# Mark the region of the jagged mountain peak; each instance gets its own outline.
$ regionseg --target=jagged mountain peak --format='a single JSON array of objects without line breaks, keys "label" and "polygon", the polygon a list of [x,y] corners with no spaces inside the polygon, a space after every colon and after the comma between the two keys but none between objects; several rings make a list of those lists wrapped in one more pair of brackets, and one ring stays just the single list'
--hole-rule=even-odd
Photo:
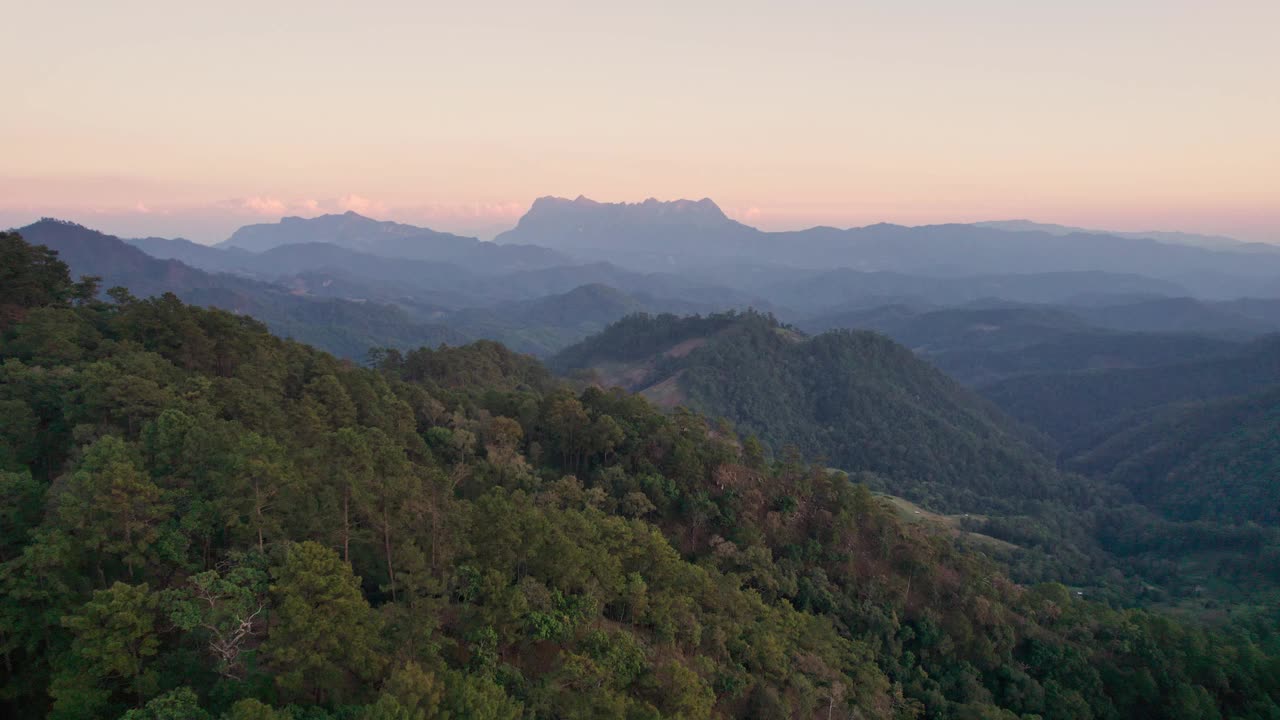
[{"label": "jagged mountain peak", "polygon": [[686,199],[662,200],[652,197],[633,203],[623,202],[613,203],[596,201],[583,195],[579,195],[572,200],[556,196],[544,196],[536,199],[523,219],[550,212],[583,212],[604,213],[614,220],[639,221],[651,220],[701,221],[730,222],[728,218],[714,201],[709,198],[694,200]]}]

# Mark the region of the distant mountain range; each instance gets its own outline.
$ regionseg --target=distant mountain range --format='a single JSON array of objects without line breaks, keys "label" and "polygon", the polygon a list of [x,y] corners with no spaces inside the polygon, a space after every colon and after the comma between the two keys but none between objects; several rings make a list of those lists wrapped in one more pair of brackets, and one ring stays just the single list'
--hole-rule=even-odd
[{"label": "distant mountain range", "polygon": [[370,348],[386,346],[406,347],[465,343],[468,338],[442,325],[416,322],[398,307],[331,298],[314,298],[293,293],[284,287],[224,273],[209,273],[172,259],[158,259],[119,239],[72,223],[44,220],[17,230],[26,241],[56,250],[75,275],[100,275],[103,289],[121,285],[140,298],[171,292],[190,304],[212,306],[255,317],[280,335],[312,344],[343,356],[363,359]]},{"label": "distant mountain range", "polygon": [[[131,255],[112,242],[72,241],[65,230],[25,229],[66,248],[75,271],[98,273],[143,295],[172,291],[189,300],[258,315],[279,332],[300,333],[321,347],[349,357],[363,357],[368,342],[408,348],[423,339],[448,342],[493,338],[525,352],[548,356],[632,312],[706,313],[754,308],[809,329],[873,327],[894,335],[922,325],[921,313],[1027,305],[1062,310],[1084,329],[1051,328],[1070,360],[1061,365],[1048,362],[1049,342],[1039,345],[1040,361],[1009,364],[990,348],[944,347],[897,335],[967,382],[984,382],[1050,367],[1129,366],[1185,342],[1120,339],[1125,333],[1187,333],[1235,341],[1280,329],[1280,255],[1239,244],[1212,249],[1131,234],[1109,234],[1019,221],[915,227],[880,225],[845,230],[821,227],[791,232],[765,232],[730,219],[711,199],[621,203],[539,198],[515,227],[491,242],[348,213],[245,226],[217,246],[154,237],[129,240]],[[326,315],[379,331],[347,327],[337,337],[319,338],[297,312],[311,318],[321,303],[335,312]],[[902,308],[913,318],[900,327],[882,325],[883,308]],[[1220,239],[1200,238],[1194,245],[1228,245]]]},{"label": "distant mountain range", "polygon": [[[705,289],[738,291],[732,302],[766,302],[784,314],[788,307],[802,313],[841,302],[864,307],[893,302],[952,304],[991,296],[1020,301],[1113,304],[1116,300],[1185,296],[1219,299],[1280,296],[1280,247],[1210,236],[1164,232],[1130,233],[1093,230],[1021,220],[912,227],[884,224],[848,229],[817,227],[797,231],[765,232],[731,219],[710,199],[603,204],[581,196],[575,199],[539,197],[515,226],[491,243],[406,224],[374,220],[352,212],[242,227],[216,248],[154,238],[131,241],[149,253],[211,270],[246,273],[262,278],[319,270],[372,276],[400,288],[406,275],[429,279],[436,304],[465,308],[489,298],[520,299],[500,288],[477,290],[475,279],[456,269],[483,276],[557,269],[561,277],[572,276],[546,292],[561,292],[598,281],[618,287],[617,272],[680,279],[681,291],[699,290],[701,299],[721,304],[726,293],[709,297]],[[373,260],[321,250],[320,244],[397,262],[378,268]],[[628,291],[667,295],[670,289],[629,279]],[[404,259],[434,263],[434,267],[403,267]],[[812,272],[835,272],[833,276],[814,279]],[[617,270],[612,278],[599,271],[605,267]],[[594,271],[563,269],[594,266]],[[458,293],[454,301],[440,293]]]},{"label": "distant mountain range", "polygon": [[339,215],[324,215],[314,218],[286,217],[277,223],[249,225],[240,229],[218,247],[261,252],[287,245],[323,243],[377,256],[454,263],[480,271],[500,272],[548,267],[567,263],[566,257],[546,248],[483,242],[477,239],[389,221],[377,221],[352,212]]},{"label": "distant mountain range", "polygon": [[102,276],[104,289],[123,285],[142,298],[170,292],[191,303],[217,307],[257,317],[282,336],[293,337],[343,356],[362,360],[372,347],[407,348],[465,343],[478,338],[497,339],[520,351],[544,356],[579,340],[632,312],[705,312],[749,301],[734,291],[699,285],[678,277],[646,276],[603,263],[516,270],[503,274],[480,258],[503,257],[508,247],[473,241],[490,249],[449,256],[467,265],[419,259],[387,258],[328,243],[282,243],[259,253],[235,247],[209,247],[183,240],[150,238],[127,241],[67,222],[46,219],[18,230],[28,241],[55,249],[76,273]]},{"label": "distant mountain range", "polygon": [[1165,231],[1127,232],[1091,229],[1048,223],[1041,223],[1023,219],[1016,220],[994,221],[973,223],[974,226],[1011,231],[1037,231],[1057,235],[1092,234],[1137,239],[1150,239],[1170,244],[1183,245],[1219,250],[1246,252],[1280,253],[1280,246],[1264,243],[1251,243],[1224,236]]},{"label": "distant mountain range", "polygon": [[1078,305],[1108,304],[1190,295],[1187,289],[1173,282],[1131,274],[1090,271],[936,277],[889,272],[865,272],[843,268],[805,274],[758,290],[781,306],[804,312],[861,309],[887,304],[956,305],[996,299],[1013,302]]},{"label": "distant mountain range", "polygon": [[[961,382],[978,386],[1021,375],[1055,372],[1142,367],[1221,356],[1236,351],[1240,345],[1218,333],[1156,332],[1150,327],[1137,331],[1119,330],[1094,320],[1107,318],[1107,309],[1006,304],[975,305],[926,309],[897,305],[818,316],[801,325],[812,332],[843,328],[869,329],[888,335]],[[1128,315],[1128,308],[1122,306],[1117,312]],[[1276,301],[1279,316],[1280,301]]]},{"label": "distant mountain range", "polygon": [[582,259],[607,260],[636,269],[667,270],[728,262],[803,268],[836,268],[948,277],[975,275],[1069,272],[1099,272],[1135,274],[1188,285],[1197,293],[1224,298],[1252,294],[1280,277],[1280,252],[1228,252],[1153,239],[1143,234],[1105,234],[1067,231],[1072,229],[954,224],[913,227],[885,224],[849,229],[818,227],[797,231],[765,232],[730,219],[711,200],[662,202],[650,199],[640,203],[599,203],[583,197],[571,200],[548,197],[538,199],[514,229],[496,236],[497,243],[542,245]]}]

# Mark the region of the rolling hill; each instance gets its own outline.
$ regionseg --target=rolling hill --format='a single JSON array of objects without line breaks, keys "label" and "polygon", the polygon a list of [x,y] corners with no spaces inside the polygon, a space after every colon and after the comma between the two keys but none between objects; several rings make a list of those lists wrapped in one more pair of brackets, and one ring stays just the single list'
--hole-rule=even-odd
[{"label": "rolling hill", "polygon": [[1169,297],[1121,304],[1108,304],[1074,309],[1076,314],[1093,326],[1130,332],[1193,333],[1209,336],[1240,339],[1280,331],[1280,300],[1240,300],[1228,302],[1208,302],[1187,297]]},{"label": "rolling hill", "polygon": [[515,244],[502,245],[405,224],[371,219],[353,212],[338,215],[323,215],[315,218],[285,217],[278,222],[244,226],[219,246],[261,252],[284,245],[307,243],[329,244],[378,256],[460,264],[476,271],[485,269],[493,273],[554,266],[568,263],[564,256],[546,248]]},{"label": "rolling hill", "polygon": [[502,264],[493,265],[484,253],[456,256],[450,261],[414,259],[412,247],[405,257],[392,257],[326,242],[291,242],[254,253],[237,247],[209,247],[178,239],[146,238],[126,241],[155,257],[179,259],[189,265],[214,272],[228,272],[317,294],[399,305],[414,314],[426,312],[422,319],[434,320],[437,312],[479,308],[564,294],[586,285],[606,285],[626,293],[664,299],[673,306],[725,309],[732,307],[770,307],[768,302],[752,295],[672,273],[638,273],[604,262],[513,269]]},{"label": "rolling hill", "polygon": [[831,317],[843,312],[856,312],[885,304],[932,305],[949,306],[993,302],[1070,305],[1094,303],[1096,299],[1154,299],[1188,295],[1186,289],[1175,283],[1127,273],[1092,272],[1045,272],[1002,274],[981,274],[946,277],[890,272],[866,272],[842,268],[786,280],[760,291],[781,305],[821,317]]},{"label": "rolling hill", "polygon": [[1034,306],[998,304],[984,307],[960,307],[924,310],[898,305],[820,316],[802,324],[807,330],[820,331],[834,328],[865,329],[880,332],[907,346],[941,370],[968,385],[982,385],[1020,375],[1103,369],[1133,368],[1193,361],[1230,354],[1240,347],[1238,342],[1188,333],[1129,332],[1098,327],[1088,322],[1098,313],[1076,307]]},{"label": "rolling hill", "polygon": [[1030,375],[1007,379],[982,387],[982,393],[1010,415],[1038,429],[1067,449],[1089,445],[1123,427],[1128,417],[1175,403],[1200,402],[1247,394],[1280,382],[1280,336],[1268,336],[1247,344],[1229,355],[1149,367]]},{"label": "rolling hill", "polygon": [[908,349],[874,333],[840,331],[807,337],[765,315],[750,313],[687,318],[631,316],[550,360],[553,367],[566,374],[593,373],[596,382],[623,386],[664,405],[685,405],[711,416],[728,418],[740,431],[756,435],[777,453],[790,446],[848,471],[869,471],[885,477],[888,490],[934,507],[953,511],[1010,510],[1019,504],[1043,500],[1063,501],[1086,490],[1063,476],[1028,443],[1021,431],[990,404],[914,356]]},{"label": "rolling hill", "polygon": [[1255,522],[1280,527],[1280,383],[1268,389],[1236,397],[1203,402],[1173,403],[1132,417],[1127,424],[1089,446],[1073,448],[1064,461],[1065,467],[1127,486],[1140,501],[1158,508],[1171,517],[1184,521],[1208,520],[1233,524]]},{"label": "rolling hill", "polygon": [[627,315],[640,312],[658,313],[671,312],[683,314],[716,309],[720,306],[625,292],[604,284],[587,284],[566,292],[520,301],[510,301],[484,307],[466,309],[444,315],[443,321],[470,336],[497,339],[515,350],[541,356],[547,356],[602,330],[611,323]]},{"label": "rolling hill", "polygon": [[1146,231],[1130,232],[1090,229],[1051,223],[1043,223],[1023,219],[1019,220],[993,221],[974,223],[975,226],[1010,231],[1039,231],[1057,235],[1088,234],[1105,235],[1119,237],[1157,240],[1164,243],[1238,252],[1280,253],[1280,246],[1264,243],[1248,242],[1225,236],[1169,231]]},{"label": "rolling hill", "polygon": [[121,285],[140,298],[171,293],[192,304],[216,307],[256,318],[281,335],[309,342],[344,357],[363,359],[371,347],[411,347],[466,342],[468,338],[448,328],[415,321],[402,310],[393,306],[329,298],[316,298],[295,294],[283,287],[228,274],[208,273],[175,260],[160,260],[115,237],[72,223],[45,219],[19,230],[27,241],[54,249],[75,274],[101,276],[103,289]]}]

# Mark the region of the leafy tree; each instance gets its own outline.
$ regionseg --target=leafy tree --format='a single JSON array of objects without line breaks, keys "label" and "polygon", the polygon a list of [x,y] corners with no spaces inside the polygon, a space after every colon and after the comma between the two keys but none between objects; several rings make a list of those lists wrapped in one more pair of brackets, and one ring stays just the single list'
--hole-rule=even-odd
[{"label": "leafy tree", "polygon": [[158,600],[145,584],[135,586],[118,582],[105,590],[100,590],[73,615],[64,618],[63,623],[72,633],[73,639],[63,668],[52,684],[51,693],[54,697],[54,714],[59,717],[92,716],[114,697],[132,696],[140,706],[146,697],[155,690],[157,680],[150,664],[160,650],[160,639],[157,627]]},{"label": "leafy tree", "polygon": [[248,557],[223,569],[206,571],[190,577],[186,586],[171,591],[169,615],[174,625],[185,631],[202,635],[205,646],[217,672],[226,678],[239,679],[244,677],[244,655],[255,648],[266,625],[268,577],[260,562],[263,558],[259,555]]},{"label": "leafy tree", "polygon": [[38,524],[42,514],[41,503],[44,493],[44,487],[36,481],[24,470],[23,472],[0,471],[0,562],[11,559],[19,553],[29,540],[29,534]]},{"label": "leafy tree", "polygon": [[65,304],[73,296],[73,288],[66,264],[59,260],[56,252],[44,246],[27,244],[17,233],[0,232],[0,332],[12,323],[24,317],[26,309]]},{"label": "leafy tree", "polygon": [[254,698],[246,698],[236,702],[227,713],[222,716],[223,720],[293,720],[295,714],[285,709],[277,709]]},{"label": "leafy tree", "polygon": [[256,433],[248,433],[242,437],[234,451],[233,464],[227,497],[234,502],[226,523],[234,531],[242,528],[250,531],[256,542],[259,553],[265,552],[267,539],[284,540],[279,506],[282,496],[287,494],[295,480],[295,472],[285,458],[284,449],[277,443]]},{"label": "leafy tree", "polygon": [[153,556],[154,546],[161,534],[161,526],[170,509],[160,489],[138,469],[134,454],[121,438],[107,435],[88,448],[78,469],[53,489],[59,525],[86,547],[95,558],[98,577],[104,584],[108,578],[104,560],[118,560],[124,564],[129,578],[133,579]]},{"label": "leafy tree", "polygon": [[184,687],[161,695],[149,701],[143,708],[131,710],[121,716],[120,720],[208,720],[211,716],[199,705],[199,698],[191,688]]},{"label": "leafy tree", "polygon": [[377,647],[378,621],[361,592],[350,566],[329,549],[313,542],[305,542],[288,548],[282,563],[273,569],[271,586],[273,622],[269,637],[262,647],[263,664],[276,676],[276,683],[283,697],[301,701],[342,703],[358,698],[364,693],[365,682],[377,676],[381,662]]}]

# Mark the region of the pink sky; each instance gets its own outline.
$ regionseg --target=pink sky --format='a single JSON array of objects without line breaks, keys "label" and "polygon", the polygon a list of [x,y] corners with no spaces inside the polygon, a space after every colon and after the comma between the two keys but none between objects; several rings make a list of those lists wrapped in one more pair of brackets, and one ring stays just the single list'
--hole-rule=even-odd
[{"label": "pink sky", "polygon": [[1120,230],[1185,230],[1280,242],[1280,45],[1280,4],[1272,0],[1078,0],[1072,3],[940,0],[651,3],[482,1],[449,5],[403,1],[179,4],[146,0],[107,4],[50,0],[9,10],[3,81],[6,109],[0,119],[0,225],[21,225],[43,215],[61,216],[123,235],[157,234],[217,242],[244,223],[346,210],[484,237],[511,226],[537,195],[584,195],[604,201],[711,197],[738,220],[770,229],[894,222],[910,224],[1016,218]]}]

